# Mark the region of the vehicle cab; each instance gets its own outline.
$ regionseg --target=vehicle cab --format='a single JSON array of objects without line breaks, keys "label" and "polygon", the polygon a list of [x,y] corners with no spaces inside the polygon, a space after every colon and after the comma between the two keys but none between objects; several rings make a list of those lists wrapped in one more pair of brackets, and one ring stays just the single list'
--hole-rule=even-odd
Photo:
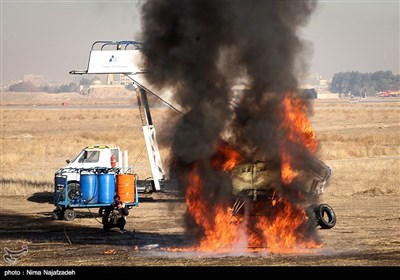
[{"label": "vehicle cab", "polygon": [[80,173],[86,170],[104,169],[115,168],[122,168],[121,160],[122,156],[122,151],[118,146],[114,145],[110,145],[96,144],[98,145],[93,145],[83,148],[77,156],[72,160],[66,159],[67,165],[59,169],[56,173],[56,175],[63,175],[67,176],[68,183],[79,183],[80,179]]}]

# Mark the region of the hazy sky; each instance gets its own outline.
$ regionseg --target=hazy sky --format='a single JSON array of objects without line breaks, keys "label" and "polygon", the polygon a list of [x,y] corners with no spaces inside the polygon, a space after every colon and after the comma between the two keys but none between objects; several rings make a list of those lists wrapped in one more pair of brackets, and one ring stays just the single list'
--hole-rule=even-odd
[{"label": "hazy sky", "polygon": [[[95,1],[54,0],[40,1],[1,0],[1,47],[0,51],[1,81],[21,80],[24,74],[42,74],[47,81],[70,81],[76,77],[68,74],[69,70],[86,69],[91,45],[97,40],[140,40],[140,6],[143,1]],[[321,0],[308,25],[301,29],[301,36],[310,43],[309,73],[321,73],[326,78],[331,78],[334,73],[345,71],[373,72],[381,70],[390,70],[396,74],[400,74],[400,0],[390,1],[381,0],[349,1],[329,1]]]}]

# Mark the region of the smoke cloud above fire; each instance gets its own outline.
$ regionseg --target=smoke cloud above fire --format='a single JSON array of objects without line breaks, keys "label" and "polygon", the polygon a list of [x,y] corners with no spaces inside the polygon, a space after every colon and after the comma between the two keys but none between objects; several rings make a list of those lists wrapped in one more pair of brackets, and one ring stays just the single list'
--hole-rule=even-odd
[{"label": "smoke cloud above fire", "polygon": [[[296,140],[299,136],[313,132],[298,131],[285,124],[297,110],[310,110],[306,102],[300,106],[295,105],[295,111],[284,102],[298,91],[300,78],[304,76],[307,69],[306,57],[307,51],[306,45],[299,36],[299,28],[306,25],[316,7],[316,2],[307,0],[287,1],[247,0],[152,0],[144,3],[141,10],[142,24],[142,40],[146,57],[146,66],[151,72],[146,79],[161,92],[165,88],[173,89],[173,101],[186,111],[162,139],[171,146],[170,177],[178,180],[180,188],[190,203],[189,193],[208,204],[201,213],[187,215],[187,226],[200,236],[205,234],[205,223],[214,223],[215,211],[206,211],[221,205],[229,206],[232,202],[232,183],[228,172],[223,171],[223,165],[230,157],[224,151],[225,146],[238,154],[241,162],[272,161],[282,165],[282,160],[287,154],[292,157],[291,168],[303,170],[316,151],[316,141],[312,147]],[[292,184],[293,193],[302,188],[301,184]],[[201,186],[195,192],[190,188],[194,183]],[[290,193],[278,183],[278,191]]]}]

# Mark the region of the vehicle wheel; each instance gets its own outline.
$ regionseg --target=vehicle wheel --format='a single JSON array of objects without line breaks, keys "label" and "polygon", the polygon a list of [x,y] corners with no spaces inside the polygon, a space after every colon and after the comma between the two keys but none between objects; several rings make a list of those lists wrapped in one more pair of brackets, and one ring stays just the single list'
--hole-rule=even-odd
[{"label": "vehicle wheel", "polygon": [[104,207],[100,207],[98,212],[101,217],[105,216],[105,214],[106,208]]},{"label": "vehicle wheel", "polygon": [[318,225],[323,229],[330,229],[334,227],[336,223],[336,216],[332,208],[327,204],[321,204],[315,208],[315,212]]},{"label": "vehicle wheel", "polygon": [[318,224],[316,214],[316,210],[318,206],[319,205],[313,204],[306,208],[306,214],[309,220],[309,224],[311,228],[311,226],[314,228],[318,226]]},{"label": "vehicle wheel", "polygon": [[151,193],[154,188],[154,184],[152,183],[151,183],[147,184],[147,186],[145,187],[145,191],[143,192],[147,193]]},{"label": "vehicle wheel", "polygon": [[60,220],[62,217],[62,215],[60,211],[53,211],[52,214],[52,219],[55,220]]},{"label": "vehicle wheel", "polygon": [[70,221],[74,220],[76,216],[76,212],[72,209],[66,209],[64,213],[64,215],[63,215],[65,220]]},{"label": "vehicle wheel", "polygon": [[76,198],[80,196],[80,187],[78,182],[72,182],[68,183],[68,199],[71,200]]}]

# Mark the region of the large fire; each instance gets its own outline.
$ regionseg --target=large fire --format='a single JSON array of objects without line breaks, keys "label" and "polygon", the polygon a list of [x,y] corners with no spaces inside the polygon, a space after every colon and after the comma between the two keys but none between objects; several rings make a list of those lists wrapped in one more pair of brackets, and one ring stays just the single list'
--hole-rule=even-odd
[{"label": "large fire", "polygon": [[[201,227],[203,234],[198,245],[186,250],[209,252],[258,252],[262,251],[274,253],[291,253],[302,252],[322,246],[313,237],[307,234],[307,215],[302,207],[289,201],[283,194],[269,201],[250,202],[250,209],[257,209],[260,205],[267,208],[268,215],[260,215],[251,213],[242,215],[233,212],[230,204],[221,203],[217,205],[211,204],[204,196],[204,187],[199,168],[199,164],[194,163],[188,175],[188,186],[186,190],[186,196],[187,210],[197,225]],[[280,129],[284,130],[287,139],[283,139],[280,146],[281,162],[281,184],[287,187],[299,173],[292,167],[295,160],[286,149],[285,141],[298,145],[302,145],[313,154],[317,150],[317,144],[315,134],[310,125],[306,112],[306,104],[295,98],[293,94],[288,93],[282,101],[282,122]],[[229,172],[241,159],[240,154],[226,145],[220,145],[216,154],[211,163],[212,167],[220,172]],[[248,208],[249,204],[244,206]]]},{"label": "large fire", "polygon": [[[146,1],[142,7],[144,68],[153,74],[146,76],[146,80],[157,89],[174,88],[174,94],[170,97],[186,111],[172,128],[165,130],[166,138],[172,142],[170,157],[174,177],[178,177],[178,188],[185,193],[187,208],[184,219],[186,232],[198,241],[192,250],[205,251],[264,250],[268,252],[295,252],[303,248],[311,248],[318,246],[307,227],[307,216],[300,198],[308,185],[304,182],[309,179],[317,144],[314,133],[307,118],[307,104],[296,98],[295,93],[289,92],[283,95],[282,89],[294,89],[298,84],[298,78],[307,67],[303,54],[307,53],[307,47],[299,36],[299,28],[306,24],[316,7],[316,1],[305,0],[289,1],[230,1],[228,6],[225,1],[186,1]],[[258,32],[261,26],[268,27],[266,32]],[[230,91],[229,86],[237,84]],[[223,139],[228,144],[220,144]]]},{"label": "large fire", "polygon": [[[311,125],[307,116],[307,104],[302,100],[295,97],[293,93],[287,92],[283,100],[282,105],[283,110],[279,113],[282,115],[282,120],[281,129],[285,130],[287,134],[287,141],[295,145],[300,145],[306,148],[313,156],[318,146],[315,133],[311,126]],[[292,157],[286,147],[285,142],[282,142],[280,149],[281,159],[281,177],[283,184],[290,184],[292,181],[299,173],[293,169],[294,161],[296,158]]]}]

